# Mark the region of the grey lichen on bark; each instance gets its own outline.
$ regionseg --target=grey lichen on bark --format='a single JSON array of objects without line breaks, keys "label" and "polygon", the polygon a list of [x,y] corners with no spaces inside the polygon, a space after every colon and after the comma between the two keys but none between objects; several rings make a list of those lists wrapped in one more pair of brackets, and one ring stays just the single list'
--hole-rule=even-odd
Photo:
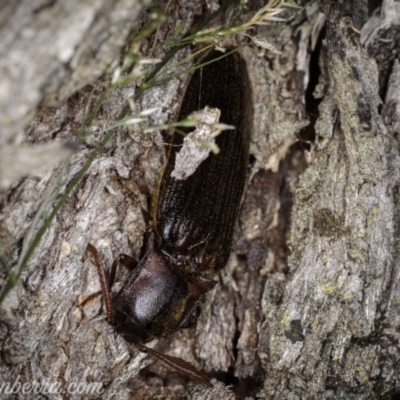
[{"label": "grey lichen on bark", "polygon": [[[398,307],[394,299],[398,297],[398,222],[398,204],[399,166],[398,143],[392,129],[387,128],[381,116],[382,100],[379,95],[378,69],[375,61],[361,45],[358,29],[351,18],[352,13],[338,4],[331,3],[324,6],[327,17],[326,30],[326,61],[329,77],[328,96],[322,100],[321,108],[326,110],[325,104],[330,104],[330,116],[323,116],[330,121],[332,136],[322,130],[323,124],[317,125],[317,134],[333,137],[319,151],[309,168],[302,176],[296,189],[290,244],[292,254],[289,260],[291,271],[282,304],[267,312],[274,317],[264,322],[264,328],[267,375],[263,394],[269,398],[353,398],[362,399],[389,398],[394,390],[398,390],[396,380],[389,377],[398,376],[397,358],[399,350],[391,345],[397,334],[387,334],[387,326],[395,326],[398,319],[393,309]],[[396,63],[389,89],[389,94],[396,86]],[[388,102],[385,106],[394,110],[393,98]],[[387,318],[388,313],[393,315],[391,320]],[[271,307],[269,300],[264,307]]]}]

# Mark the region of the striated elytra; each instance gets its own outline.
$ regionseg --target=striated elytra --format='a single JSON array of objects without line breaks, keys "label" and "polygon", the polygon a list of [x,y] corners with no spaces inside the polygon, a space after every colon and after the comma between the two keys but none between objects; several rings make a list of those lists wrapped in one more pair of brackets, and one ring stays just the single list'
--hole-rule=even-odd
[{"label": "striated elytra", "polygon": [[[99,276],[108,320],[127,341],[136,345],[139,350],[153,355],[185,374],[209,386],[213,386],[206,375],[184,360],[157,352],[143,344],[154,338],[168,336],[180,329],[192,325],[194,321],[194,311],[203,295],[213,288],[216,282],[209,277],[223,268],[228,261],[234,230],[247,177],[252,113],[249,82],[245,63],[238,53],[234,52],[195,71],[190,80],[183,99],[178,119],[182,120],[194,111],[203,109],[207,106],[220,110],[220,122],[234,126],[234,130],[223,131],[215,140],[220,150],[219,154],[210,153],[191,175],[184,179],[176,179],[170,175],[174,169],[176,156],[183,144],[183,135],[174,132],[168,151],[167,163],[153,197],[149,230],[150,234],[148,248],[142,260],[136,266],[130,256],[120,255],[112,266],[110,278],[102,265],[96,248],[88,243],[88,251],[93,255]],[[115,275],[116,267],[119,262],[128,267],[133,267],[129,279],[119,292],[112,299],[111,288]],[[224,56],[221,52],[214,51],[200,62],[207,62]]]}]

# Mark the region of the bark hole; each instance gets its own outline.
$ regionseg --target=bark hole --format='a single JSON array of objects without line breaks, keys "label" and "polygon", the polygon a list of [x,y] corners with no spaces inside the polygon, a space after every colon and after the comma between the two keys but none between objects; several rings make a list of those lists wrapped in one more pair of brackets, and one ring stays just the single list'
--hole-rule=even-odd
[{"label": "bark hole", "polygon": [[368,3],[368,12],[370,16],[376,9],[381,7],[382,1],[383,0],[369,0]]},{"label": "bark hole", "polygon": [[322,30],[314,50],[310,53],[309,74],[309,82],[305,94],[305,107],[306,113],[310,121],[309,125],[305,127],[300,131],[299,136],[301,140],[301,146],[306,150],[310,150],[311,144],[310,142],[314,142],[316,137],[315,132],[315,124],[319,116],[319,106],[322,100],[321,98],[315,98],[314,93],[321,75],[321,70],[319,65],[322,43],[326,35],[325,26]]}]

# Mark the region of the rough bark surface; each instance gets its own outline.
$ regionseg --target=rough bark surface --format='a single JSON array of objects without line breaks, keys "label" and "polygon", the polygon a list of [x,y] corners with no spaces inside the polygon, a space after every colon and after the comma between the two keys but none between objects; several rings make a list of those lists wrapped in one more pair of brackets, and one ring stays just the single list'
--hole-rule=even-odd
[{"label": "rough bark surface", "polygon": [[[129,34],[137,26],[136,18],[147,0],[121,0],[110,2],[105,0],[85,1],[68,1],[38,0],[17,2],[10,0],[4,0],[0,6],[0,115],[1,125],[0,148],[0,190],[9,187],[12,182],[32,171],[40,173],[53,167],[67,155],[60,143],[49,143],[45,146],[33,149],[22,146],[16,152],[15,145],[20,145],[24,140],[24,129],[36,114],[39,106],[58,105],[82,87],[96,80],[117,57]],[[59,125],[58,131],[53,125],[53,136],[69,127]]]},{"label": "rough bark surface", "polygon": [[17,2],[7,0],[2,3],[0,13],[1,28],[0,61],[0,118],[2,122],[2,136],[10,140],[9,136],[20,132],[32,118],[39,105],[58,104],[87,84],[97,79],[116,56],[123,45],[129,32],[134,27],[136,17],[146,2],[135,0],[123,0],[111,3],[103,0],[89,1],[60,1],[38,0]]},{"label": "rough bark surface", "polygon": [[327,15],[325,61],[331,95],[323,98],[320,108],[326,110],[324,117],[330,119],[331,129],[328,134],[326,125],[317,124],[317,134],[332,137],[319,148],[315,159],[299,181],[292,216],[290,275],[281,305],[271,308],[269,298],[265,300],[264,309],[269,315],[261,330],[265,336],[265,351],[268,355],[266,379],[263,394],[272,398],[285,398],[289,396],[320,398],[366,399],[390,397],[398,379],[396,338],[385,332],[387,324],[392,325],[385,317],[396,309],[398,264],[397,255],[398,215],[397,195],[399,182],[398,165],[398,144],[391,130],[386,127],[381,115],[382,101],[379,95],[377,63],[360,44],[360,37],[350,9],[327,3],[323,8]]},{"label": "rough bark surface", "polygon": [[[100,288],[95,267],[85,251],[88,241],[97,246],[106,267],[122,252],[139,259],[146,227],[140,208],[145,207],[165,161],[164,136],[159,132],[144,134],[142,128],[175,121],[188,75],[150,89],[138,100],[132,113],[154,107],[159,107],[141,126],[119,128],[69,198],[45,234],[17,284],[0,307],[0,383],[58,383],[64,394],[40,394],[43,398],[168,399],[395,399],[400,392],[399,347],[400,334],[399,197],[400,61],[400,2],[384,0],[377,10],[369,10],[367,1],[325,1],[312,6],[291,24],[275,30],[269,39],[283,54],[250,46],[241,51],[249,69],[255,114],[251,149],[252,167],[230,261],[201,306],[196,326],[155,343],[156,350],[184,358],[207,372],[215,385],[210,389],[194,383],[129,346],[103,319],[101,297],[81,303]],[[98,99],[111,77],[96,80],[117,55],[129,32],[150,18],[146,10],[137,17],[143,3],[128,0],[117,2],[38,2],[6,3],[0,11],[2,42],[0,46],[0,114],[1,144],[33,146],[75,139],[84,121],[89,98]],[[0,245],[11,265],[16,263],[33,218],[58,172],[57,168],[22,178],[0,194]],[[162,46],[185,20],[183,36],[219,6],[216,2],[171,1],[159,31],[141,41],[140,52],[162,59],[168,50]],[[137,89],[136,82],[114,90],[102,106],[98,120],[61,175],[61,194],[103,137],[102,128],[113,122]],[[67,393],[71,382],[100,384],[103,395]],[[260,0],[246,7],[240,18],[245,22],[264,4]],[[38,394],[17,392],[1,398],[41,398]],[[119,271],[115,291],[126,281],[128,271]],[[182,60],[192,49],[184,48],[172,61]],[[213,25],[233,17],[230,8]],[[57,103],[56,109],[42,106]]]}]

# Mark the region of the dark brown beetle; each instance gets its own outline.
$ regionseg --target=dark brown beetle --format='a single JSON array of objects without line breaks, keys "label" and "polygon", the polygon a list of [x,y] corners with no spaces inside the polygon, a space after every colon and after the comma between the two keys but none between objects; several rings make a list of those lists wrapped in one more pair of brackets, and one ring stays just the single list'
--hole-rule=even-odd
[{"label": "dark brown beetle", "polygon": [[161,354],[142,344],[156,337],[165,337],[184,327],[190,326],[194,319],[193,312],[204,294],[213,288],[216,282],[207,275],[217,273],[226,265],[230,252],[234,230],[245,185],[248,168],[250,133],[251,105],[249,83],[245,63],[237,52],[227,55],[214,51],[201,63],[221,58],[197,70],[193,75],[186,90],[179,114],[179,120],[184,119],[194,111],[207,107],[217,108],[221,111],[220,122],[233,125],[236,129],[223,132],[215,139],[221,153],[211,154],[198,166],[194,173],[185,179],[176,179],[170,176],[174,169],[176,156],[183,144],[183,135],[175,133],[169,147],[168,161],[152,202],[149,245],[145,256],[133,270],[128,281],[115,297],[111,300],[111,286],[114,280],[116,267],[119,261],[127,267],[133,264],[130,256],[122,255],[113,263],[110,279],[102,266],[97,251],[93,245],[88,244],[88,250],[94,257],[100,279],[108,320],[127,341],[136,345],[139,350],[152,354],[175,368],[208,386],[212,386],[207,376],[188,363],[175,357]]}]

